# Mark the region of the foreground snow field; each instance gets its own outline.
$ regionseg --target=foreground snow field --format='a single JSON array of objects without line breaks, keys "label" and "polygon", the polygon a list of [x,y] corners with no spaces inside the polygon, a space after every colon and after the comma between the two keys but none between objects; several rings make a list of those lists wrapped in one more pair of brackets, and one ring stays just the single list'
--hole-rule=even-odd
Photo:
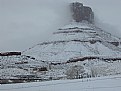
[{"label": "foreground snow field", "polygon": [[121,91],[121,75],[117,75],[119,76],[112,76],[104,77],[94,78],[84,79],[68,80],[62,80],[54,81],[40,82],[28,83],[14,84],[0,85],[0,91]]}]

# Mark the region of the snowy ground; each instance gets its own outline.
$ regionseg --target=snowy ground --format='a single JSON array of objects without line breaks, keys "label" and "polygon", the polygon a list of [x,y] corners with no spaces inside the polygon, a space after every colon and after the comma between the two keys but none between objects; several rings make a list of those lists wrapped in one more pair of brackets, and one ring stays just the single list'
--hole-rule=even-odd
[{"label": "snowy ground", "polygon": [[81,80],[83,79],[71,80],[63,80],[53,81],[41,82],[29,83],[13,84],[4,85],[0,85],[0,91],[121,91],[121,76],[119,75],[117,76],[102,77],[100,78],[91,78],[85,79]]}]

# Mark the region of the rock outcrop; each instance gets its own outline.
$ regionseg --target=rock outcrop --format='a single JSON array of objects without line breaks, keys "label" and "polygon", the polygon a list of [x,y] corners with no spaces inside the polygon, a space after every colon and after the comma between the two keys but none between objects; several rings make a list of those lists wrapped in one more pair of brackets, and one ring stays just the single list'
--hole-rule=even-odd
[{"label": "rock outcrop", "polygon": [[5,53],[0,53],[0,56],[10,56],[17,55],[21,55],[21,52],[3,52]]},{"label": "rock outcrop", "polygon": [[83,4],[78,2],[74,2],[76,3],[71,3],[70,7],[71,5],[71,10],[73,14],[73,19],[77,22],[88,21],[90,23],[94,23],[94,14],[91,8],[86,6],[83,6]]}]

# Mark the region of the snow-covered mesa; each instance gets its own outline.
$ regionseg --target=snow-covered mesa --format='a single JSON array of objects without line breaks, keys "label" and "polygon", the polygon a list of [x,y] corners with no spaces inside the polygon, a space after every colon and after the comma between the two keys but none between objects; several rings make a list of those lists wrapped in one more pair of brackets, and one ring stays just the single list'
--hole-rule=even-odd
[{"label": "snow-covered mesa", "polygon": [[[109,42],[113,42],[120,41],[120,39],[116,37],[115,37],[110,34],[106,32],[101,29],[99,29],[93,25],[85,22],[83,23],[79,23],[73,22],[69,24],[60,28],[56,31],[53,34],[47,41],[40,43],[34,46],[29,48],[23,52],[23,54],[35,57],[35,58],[40,59],[46,61],[50,61],[50,62],[54,61],[57,62],[62,61],[60,62],[65,62],[70,59],[73,58],[78,57],[76,58],[88,56],[94,56],[109,57],[120,57],[121,53],[120,43],[119,46],[115,46]],[[91,41],[93,42],[94,40],[94,43],[91,43]]]}]

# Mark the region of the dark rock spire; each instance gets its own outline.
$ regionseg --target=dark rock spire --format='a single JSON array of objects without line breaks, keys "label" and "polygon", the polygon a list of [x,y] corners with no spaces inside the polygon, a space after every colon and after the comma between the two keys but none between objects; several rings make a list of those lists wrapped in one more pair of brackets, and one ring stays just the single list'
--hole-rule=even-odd
[{"label": "dark rock spire", "polygon": [[91,8],[86,6],[83,6],[83,4],[78,2],[73,2],[75,3],[71,3],[70,7],[71,5],[71,10],[73,14],[72,13],[73,18],[76,22],[80,22],[84,21],[84,20],[89,22],[90,23],[94,23],[94,14]]}]

